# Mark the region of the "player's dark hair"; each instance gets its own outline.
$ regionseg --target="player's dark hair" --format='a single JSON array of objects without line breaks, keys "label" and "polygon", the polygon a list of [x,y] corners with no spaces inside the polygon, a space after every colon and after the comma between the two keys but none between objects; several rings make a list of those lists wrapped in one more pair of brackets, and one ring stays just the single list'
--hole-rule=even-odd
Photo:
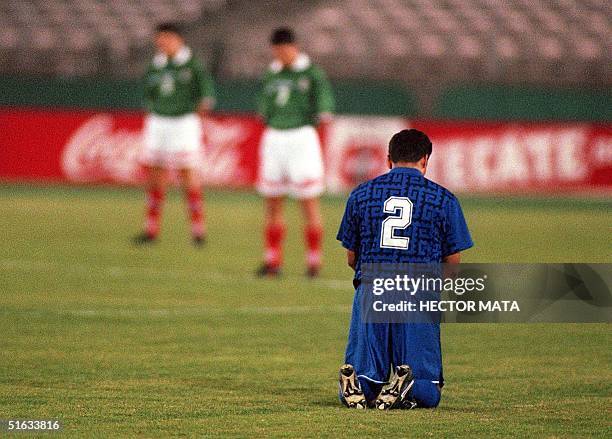
[{"label": "player's dark hair", "polygon": [[181,25],[177,23],[171,22],[164,22],[158,24],[155,29],[155,33],[159,33],[166,32],[173,33],[183,37],[183,30]]},{"label": "player's dark hair", "polygon": [[287,27],[282,27],[274,30],[270,37],[270,41],[271,45],[290,44],[295,43],[296,39],[293,30]]},{"label": "player's dark hair", "polygon": [[426,134],[416,129],[406,129],[395,134],[391,139],[389,143],[389,158],[394,163],[403,162],[414,163],[418,161],[426,155],[431,155],[432,151],[432,143]]}]

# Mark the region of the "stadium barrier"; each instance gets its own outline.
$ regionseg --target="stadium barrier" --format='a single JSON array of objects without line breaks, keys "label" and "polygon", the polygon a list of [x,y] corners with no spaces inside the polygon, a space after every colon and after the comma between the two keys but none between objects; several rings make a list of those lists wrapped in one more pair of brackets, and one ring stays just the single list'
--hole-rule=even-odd
[{"label": "stadium barrier", "polygon": [[[562,192],[584,190],[612,191],[612,125],[603,123],[570,123],[435,121],[414,120],[398,117],[368,116],[338,116],[324,136],[327,182],[329,193],[343,193],[364,180],[386,171],[387,142],[392,134],[406,127],[415,127],[429,134],[435,144],[427,176],[457,192]],[[0,180],[88,183],[139,184],[144,174],[138,163],[144,114],[134,111],[101,112],[89,110],[26,109],[5,107],[0,109],[0,145],[3,157],[0,161]],[[259,140],[263,130],[261,122],[253,115],[215,115],[204,122],[203,150],[205,158],[202,172],[208,185],[237,188],[251,188],[257,177]]]},{"label": "stadium barrier", "polygon": [[[132,110],[137,111],[143,107],[143,94],[142,83],[139,79],[125,80],[106,78],[86,78],[7,76],[0,75],[0,107],[67,108],[117,110]],[[416,97],[406,87],[391,82],[377,81],[338,80],[332,82],[338,113],[393,115],[414,115],[417,111]],[[216,82],[218,111],[231,112],[252,113],[256,111],[256,97],[260,91],[261,83],[257,80],[235,80]]]},{"label": "stadium barrier", "polygon": [[[429,113],[434,119],[470,120],[593,121],[608,123],[612,120],[612,90],[608,88],[556,88],[523,85],[457,84],[442,87],[439,94],[431,90],[423,91],[419,87],[393,82],[364,80],[333,79],[332,84],[336,102],[336,112],[342,114],[361,114],[412,117]],[[105,77],[54,77],[12,76],[0,75],[0,106],[7,107],[62,108],[73,108],[107,110],[140,110],[143,104],[142,82],[138,79],[116,79]],[[252,113],[256,111],[256,98],[261,86],[261,81],[250,79],[217,80],[218,110],[224,112]],[[428,113],[420,99],[425,92],[431,108]]]},{"label": "stadium barrier", "polygon": [[500,85],[466,84],[447,88],[438,99],[433,115],[437,119],[453,119],[516,120],[545,121],[555,120],[562,121],[600,121],[605,123],[612,120],[612,91],[608,88],[579,89],[565,88],[552,88],[522,85]]}]

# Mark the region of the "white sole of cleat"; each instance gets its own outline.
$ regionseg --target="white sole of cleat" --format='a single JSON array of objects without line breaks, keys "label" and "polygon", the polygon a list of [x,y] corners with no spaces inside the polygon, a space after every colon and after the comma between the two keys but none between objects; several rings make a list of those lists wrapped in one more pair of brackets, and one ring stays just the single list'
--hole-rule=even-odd
[{"label": "white sole of cleat", "polygon": [[351,365],[343,365],[340,370],[340,376],[339,381],[340,391],[344,400],[345,405],[349,408],[354,409],[365,409],[367,405],[364,394],[361,390],[354,370]]},{"label": "white sole of cleat", "polygon": [[[382,389],[375,402],[375,407],[380,410],[388,410],[393,408],[405,398],[414,383],[412,373],[409,366],[402,365],[398,367],[392,378],[390,383]],[[405,384],[407,380],[410,381],[406,384]]]}]

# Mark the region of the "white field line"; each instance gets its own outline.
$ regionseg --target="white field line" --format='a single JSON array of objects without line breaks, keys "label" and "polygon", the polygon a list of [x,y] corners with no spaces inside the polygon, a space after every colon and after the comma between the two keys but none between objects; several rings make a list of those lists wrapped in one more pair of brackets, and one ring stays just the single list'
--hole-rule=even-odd
[{"label": "white field line", "polygon": [[[226,283],[238,281],[251,283],[259,281],[250,273],[229,273],[207,269],[201,271],[185,272],[144,267],[132,267],[84,263],[70,263],[70,265],[62,265],[53,261],[45,261],[14,259],[0,259],[0,271],[27,272],[45,272],[58,270],[65,273],[78,274],[84,274],[95,276],[100,274],[115,278],[134,276],[158,277],[165,278],[192,279],[197,278]],[[351,291],[352,287],[349,279],[344,280],[320,278],[309,280],[301,276],[283,274],[282,279],[311,283],[316,286],[321,286],[333,289]]]},{"label": "white field line", "polygon": [[87,318],[144,318],[163,319],[177,317],[218,317],[242,315],[260,315],[281,316],[315,314],[328,314],[332,313],[345,314],[350,313],[351,309],[349,305],[334,305],[329,307],[301,306],[257,307],[238,307],[231,309],[189,307],[166,309],[145,309],[141,308],[121,309],[117,308],[95,309],[51,310],[46,311],[28,310],[18,310],[19,316],[42,317],[51,315]]},{"label": "white field line", "polygon": [[[238,282],[251,284],[258,281],[251,274],[226,273],[210,270],[195,272],[181,272],[143,267],[125,267],[110,265],[77,263],[77,264],[63,265],[53,261],[14,259],[0,259],[0,272],[17,272],[30,273],[55,271],[79,275],[93,276],[100,275],[116,278],[139,276],[196,280],[197,279],[223,283]],[[264,315],[293,315],[330,312],[345,313],[350,312],[350,305],[333,305],[331,306],[242,306],[229,309],[224,309],[196,306],[158,309],[142,308],[133,309],[118,308],[38,311],[31,310],[21,311],[28,315],[39,314],[71,315],[81,317],[119,317],[134,318],[141,317],[164,318],[175,316],[219,316],[235,314]],[[337,290],[351,291],[351,282],[334,279],[323,279],[307,280],[300,276],[290,275],[282,278],[303,282],[311,282],[315,285]]]},{"label": "white field line", "polygon": [[44,317],[49,315],[91,318],[146,318],[163,319],[177,317],[217,317],[243,315],[281,315],[279,316],[314,314],[327,314],[331,313],[348,314],[351,309],[349,305],[333,305],[328,307],[320,306],[280,306],[276,307],[270,306],[242,306],[229,309],[225,309],[197,306],[155,309],[145,308],[116,308],[57,310],[19,310],[19,316],[26,316]]},{"label": "white field line", "polygon": [[202,317],[236,315],[299,315],[321,313],[340,313],[345,314],[350,312],[350,306],[346,305],[335,305],[327,307],[317,306],[244,306],[228,309],[192,307],[186,307],[167,309],[109,309],[87,310],[74,310],[60,311],[54,314],[70,315],[77,317],[103,317],[112,318],[116,317],[133,318],[145,317],[154,318],[183,317]]}]

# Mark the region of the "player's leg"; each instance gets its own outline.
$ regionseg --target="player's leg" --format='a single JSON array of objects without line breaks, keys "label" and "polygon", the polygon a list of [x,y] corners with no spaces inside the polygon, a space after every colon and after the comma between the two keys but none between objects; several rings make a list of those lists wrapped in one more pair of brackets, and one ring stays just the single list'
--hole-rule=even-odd
[{"label": "player's leg", "polygon": [[438,406],[441,399],[441,390],[440,385],[429,380],[422,379],[418,380],[414,380],[414,384],[411,390],[411,397],[419,408],[434,408]]},{"label": "player's leg", "polygon": [[443,384],[440,342],[440,328],[438,323],[397,323],[392,325],[392,356],[394,364],[407,367],[411,373],[402,379],[398,379],[398,385],[394,387],[402,391],[398,392],[391,388],[383,389],[379,398],[386,408],[434,408],[439,404],[441,397],[441,388]]},{"label": "player's leg", "polygon": [[[363,287],[359,286],[355,293],[348,339],[345,356],[345,363],[352,366],[358,379],[359,387],[367,402],[368,406],[372,406],[383,385],[387,383],[391,361],[391,357],[389,349],[389,325],[382,323],[369,323],[365,322],[361,312],[362,297],[364,293]],[[342,392],[338,395],[344,404]],[[342,391],[342,380],[339,387]]]},{"label": "player's leg", "polygon": [[438,406],[441,398],[441,390],[439,385],[427,379],[415,379],[411,369],[409,365],[400,365],[395,368],[395,371],[388,385],[384,386],[376,399],[375,406],[380,410],[393,409],[434,408]]},{"label": "player's leg", "polygon": [[318,135],[313,127],[303,127],[296,130],[292,130],[290,147],[291,157],[288,167],[292,195],[300,201],[304,218],[304,238],[306,246],[306,257],[307,273],[310,277],[318,275],[322,261],[322,254],[321,247],[323,235],[322,219],[320,209],[319,197],[324,190],[324,175],[320,141]]},{"label": "player's leg", "polygon": [[377,409],[384,410],[400,408],[409,409],[416,407],[416,404],[410,396],[415,382],[412,371],[409,365],[404,364],[396,367],[389,383],[382,388],[374,404]]},{"label": "player's leg", "polygon": [[147,177],[146,188],[146,198],[145,221],[144,232],[133,239],[136,244],[142,244],[152,242],[158,237],[160,231],[161,215],[165,195],[166,177],[166,169],[156,166],[148,166],[145,168]]},{"label": "player's leg", "polygon": [[320,211],[320,203],[318,197],[314,197],[300,200],[301,206],[305,221],[304,232],[304,238],[306,246],[306,254],[307,274],[310,278],[317,276],[320,270],[322,262],[322,244],[323,234],[322,217]]},{"label": "player's leg", "polygon": [[283,261],[283,244],[286,232],[286,229],[283,212],[284,197],[279,196],[275,197],[266,197],[264,203],[265,203],[264,234],[264,262],[257,274],[261,276],[273,276],[279,274]]},{"label": "player's leg", "polygon": [[205,210],[204,205],[204,199],[201,182],[197,171],[189,168],[182,168],[179,172],[182,185],[187,206],[188,215],[190,223],[192,240],[195,245],[199,246],[203,244],[206,238]]},{"label": "player's leg", "polygon": [[264,198],[264,228],[263,232],[264,238],[264,262],[257,272],[258,276],[273,276],[279,274],[283,261],[283,244],[286,232],[283,210],[284,198],[288,190],[288,185],[286,179],[286,167],[288,156],[286,145],[287,135],[282,131],[267,128],[262,138],[260,149],[260,166],[257,187],[258,191]]},{"label": "player's leg", "polygon": [[202,186],[200,175],[200,170],[202,166],[202,123],[200,117],[195,114],[189,114],[176,118],[170,119],[167,123],[166,140],[165,145],[171,168],[177,169],[183,190],[189,218],[192,238],[195,245],[201,245],[204,241],[206,235]]},{"label": "player's leg", "polygon": [[146,177],[145,189],[146,193],[145,223],[143,232],[134,238],[135,244],[143,244],[155,241],[159,233],[162,207],[165,195],[166,177],[166,169],[164,145],[166,141],[166,127],[165,120],[161,117],[153,115],[148,115],[145,119],[143,133],[143,146],[142,155],[138,158],[144,169]]}]

